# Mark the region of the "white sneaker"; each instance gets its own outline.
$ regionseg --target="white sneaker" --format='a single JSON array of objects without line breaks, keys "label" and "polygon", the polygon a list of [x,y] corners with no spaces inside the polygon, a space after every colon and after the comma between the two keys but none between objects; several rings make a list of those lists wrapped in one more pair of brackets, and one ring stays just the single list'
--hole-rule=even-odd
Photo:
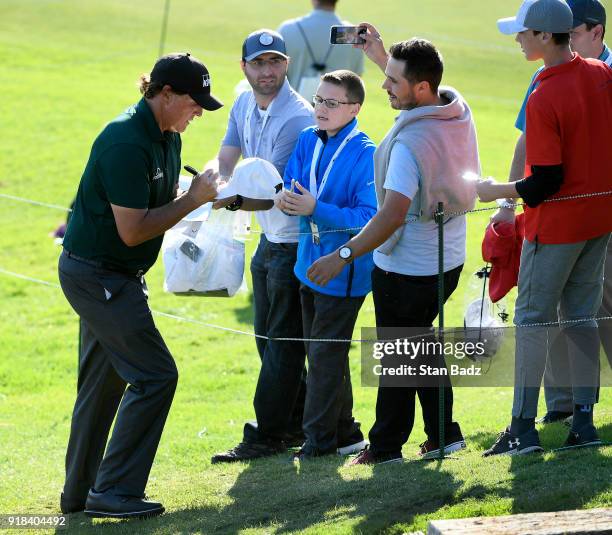
[{"label": "white sneaker", "polygon": [[[423,459],[432,459],[438,457],[440,454],[440,448],[433,444],[428,440],[423,443],[420,446],[419,456]],[[460,450],[466,448],[466,444],[464,439],[460,439],[452,442],[444,446],[444,454],[446,455]]]}]

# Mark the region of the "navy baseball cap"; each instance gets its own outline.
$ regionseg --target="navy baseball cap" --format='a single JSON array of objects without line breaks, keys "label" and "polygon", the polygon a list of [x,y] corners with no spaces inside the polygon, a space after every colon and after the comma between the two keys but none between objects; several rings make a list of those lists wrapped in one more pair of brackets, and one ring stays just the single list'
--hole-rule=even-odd
[{"label": "navy baseball cap", "polygon": [[285,43],[283,38],[278,32],[267,29],[261,29],[250,34],[245,40],[242,47],[242,59],[245,61],[250,61],[263,54],[268,53],[274,53],[288,59]]},{"label": "navy baseball cap", "polygon": [[601,23],[605,28],[606,22],[606,12],[604,6],[597,0],[566,0],[571,9],[573,14],[573,28],[585,23],[596,25]]},{"label": "navy baseball cap", "polygon": [[188,53],[172,53],[163,56],[157,60],[150,75],[151,82],[171,86],[174,91],[188,94],[195,102],[208,111],[214,111],[222,107],[223,103],[211,94],[211,80],[209,72],[202,62]]}]

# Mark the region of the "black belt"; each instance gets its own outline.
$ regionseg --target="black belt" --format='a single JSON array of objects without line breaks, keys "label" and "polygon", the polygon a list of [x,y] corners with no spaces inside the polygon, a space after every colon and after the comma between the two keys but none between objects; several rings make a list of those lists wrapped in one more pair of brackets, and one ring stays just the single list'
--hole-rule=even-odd
[{"label": "black belt", "polygon": [[141,278],[144,274],[144,270],[133,271],[119,266],[114,266],[90,259],[84,258],[74,254],[66,249],[64,249],[64,254],[68,257],[76,261],[89,265],[93,267],[100,268],[109,271],[116,272],[134,277]]}]

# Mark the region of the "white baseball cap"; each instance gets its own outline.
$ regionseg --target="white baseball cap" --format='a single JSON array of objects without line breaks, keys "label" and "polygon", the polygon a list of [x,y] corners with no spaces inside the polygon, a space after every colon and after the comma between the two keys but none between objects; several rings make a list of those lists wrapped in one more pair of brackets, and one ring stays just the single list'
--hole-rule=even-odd
[{"label": "white baseball cap", "polygon": [[572,12],[568,4],[563,0],[524,0],[516,16],[500,19],[496,22],[500,32],[507,35],[514,34],[529,30],[551,33],[569,33],[573,26],[573,17]]},{"label": "white baseball cap", "polygon": [[251,199],[268,200],[273,200],[275,196],[282,188],[283,184],[283,180],[274,165],[268,161],[258,158],[246,158],[237,165],[231,178],[227,185],[219,188],[217,196],[217,200],[225,199],[237,195]]}]

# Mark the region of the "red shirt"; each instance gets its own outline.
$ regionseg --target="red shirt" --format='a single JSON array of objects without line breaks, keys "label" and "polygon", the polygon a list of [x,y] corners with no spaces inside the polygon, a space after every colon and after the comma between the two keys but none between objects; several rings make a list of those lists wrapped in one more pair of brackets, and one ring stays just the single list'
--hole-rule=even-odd
[{"label": "red shirt", "polygon": [[[531,175],[531,165],[562,165],[565,174],[560,191],[551,198],[590,193],[612,191],[612,70],[599,60],[582,58],[576,54],[570,62],[544,69],[535,80],[541,82],[528,99],[526,111],[526,176]],[[525,237],[530,241],[553,244],[570,243],[591,239],[612,231],[612,194],[603,196],[543,203],[532,209],[526,208]]]}]

